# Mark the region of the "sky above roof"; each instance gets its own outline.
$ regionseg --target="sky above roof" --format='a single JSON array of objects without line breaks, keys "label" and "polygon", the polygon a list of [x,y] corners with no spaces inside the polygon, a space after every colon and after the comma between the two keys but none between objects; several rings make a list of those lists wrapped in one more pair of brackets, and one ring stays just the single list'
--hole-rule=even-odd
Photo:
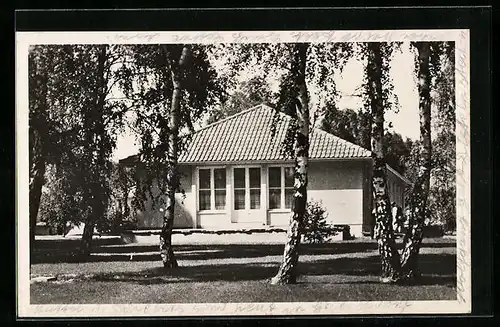
[{"label": "sky above roof", "polygon": [[[386,112],[386,121],[392,123],[393,127],[389,129],[400,134],[405,138],[418,139],[419,135],[418,96],[414,74],[414,55],[410,48],[408,43],[404,43],[400,52],[396,52],[391,61],[391,65],[390,74],[393,80],[394,90],[400,104],[400,111],[397,113],[390,111]],[[341,97],[337,104],[340,109],[351,109],[356,110],[362,107],[362,99],[357,95],[362,84],[363,80],[363,62],[353,58],[347,62],[342,75],[336,76],[336,85]],[[136,139],[136,135],[126,128],[118,137],[117,146],[113,154],[113,159],[118,160],[137,153],[139,149],[139,143]],[[271,87],[277,88],[277,84],[271,81]],[[242,77],[245,78],[250,78],[251,73]]]}]

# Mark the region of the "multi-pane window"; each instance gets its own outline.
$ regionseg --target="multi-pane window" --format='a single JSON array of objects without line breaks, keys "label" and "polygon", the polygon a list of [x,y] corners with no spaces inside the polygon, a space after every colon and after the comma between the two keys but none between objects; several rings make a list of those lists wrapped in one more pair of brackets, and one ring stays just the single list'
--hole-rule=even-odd
[{"label": "multi-pane window", "polygon": [[284,181],[285,203],[285,208],[287,209],[291,209],[293,205],[294,180],[294,168],[292,167],[284,167],[284,173],[285,177]]},{"label": "multi-pane window", "polygon": [[226,170],[224,169],[214,169],[214,179],[215,201],[215,209],[218,210],[224,210],[226,205]]},{"label": "multi-pane window", "polygon": [[260,209],[261,189],[261,173],[260,168],[249,168],[249,178],[250,200],[250,209]]},{"label": "multi-pane window", "polygon": [[226,207],[226,172],[225,168],[208,168],[206,169],[199,169],[199,210],[224,210]]},{"label": "multi-pane window", "polygon": [[261,173],[260,168],[234,168],[233,172],[234,184],[234,210],[257,209],[261,209]]},{"label": "multi-pane window", "polygon": [[269,181],[269,209],[291,209],[293,205],[294,177],[294,167],[269,167],[268,171]]},{"label": "multi-pane window", "polygon": [[211,209],[211,181],[210,183],[211,169],[200,169],[199,172],[199,210],[207,210]]},{"label": "multi-pane window", "polygon": [[269,209],[277,209],[281,208],[281,167],[270,167],[268,171],[269,177]]},{"label": "multi-pane window", "polygon": [[234,209],[237,210],[241,210],[245,209],[245,199],[246,195],[245,178],[245,168],[234,168],[233,172],[234,180]]}]

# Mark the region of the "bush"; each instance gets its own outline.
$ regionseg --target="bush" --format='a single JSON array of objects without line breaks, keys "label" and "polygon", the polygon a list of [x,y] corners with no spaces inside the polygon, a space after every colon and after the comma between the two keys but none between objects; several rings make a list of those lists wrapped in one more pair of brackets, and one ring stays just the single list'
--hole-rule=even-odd
[{"label": "bush", "polygon": [[99,220],[96,224],[96,228],[99,233],[104,234],[116,235],[124,231],[137,228],[136,222],[129,220],[125,220],[121,218],[118,214],[113,215],[113,216],[106,219]]},{"label": "bush", "polygon": [[305,218],[303,238],[305,243],[313,243],[315,244],[324,243],[328,241],[332,235],[333,231],[333,226],[326,221],[328,214],[323,206],[321,202],[309,201],[307,204],[307,208]]},{"label": "bush", "polygon": [[57,171],[55,167],[51,165],[47,167],[45,179],[45,184],[42,190],[38,215],[37,220],[46,223],[49,228],[56,234],[65,234],[65,228],[68,224],[75,225],[79,224],[88,213],[88,208],[81,204],[81,194],[68,177],[67,172],[63,170]]},{"label": "bush", "polygon": [[440,237],[444,236],[445,232],[444,227],[441,225],[435,224],[437,225],[430,225],[424,226],[423,231],[424,238],[425,237]]},{"label": "bush", "polygon": [[132,217],[129,206],[125,202],[122,198],[123,198],[123,194],[120,194],[115,188],[111,196],[111,201],[109,201],[107,211],[104,217],[103,217],[96,222],[96,227],[98,231],[102,234],[118,234],[126,230],[133,229],[137,228],[137,222],[135,218],[136,217]]}]

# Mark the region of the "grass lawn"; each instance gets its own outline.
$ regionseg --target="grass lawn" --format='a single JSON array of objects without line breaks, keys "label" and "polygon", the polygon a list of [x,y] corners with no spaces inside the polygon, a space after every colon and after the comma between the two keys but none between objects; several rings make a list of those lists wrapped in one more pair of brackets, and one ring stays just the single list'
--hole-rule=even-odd
[{"label": "grass lawn", "polygon": [[376,243],[371,240],[340,241],[326,244],[302,246],[299,266],[300,276],[298,284],[281,286],[270,285],[265,281],[275,274],[282,258],[283,244],[246,244],[178,245],[174,247],[180,267],[173,270],[164,270],[158,257],[156,245],[144,245],[136,244],[122,245],[115,239],[104,239],[96,242],[93,256],[83,261],[70,255],[78,242],[70,240],[53,241],[47,240],[38,240],[31,267],[32,276],[57,276],[57,281],[31,284],[30,291],[32,304],[127,303],[275,302],[419,300],[456,300],[456,249],[454,239],[426,239],[421,250],[420,265],[423,275],[419,285],[407,286],[378,284],[378,276],[380,267]]}]

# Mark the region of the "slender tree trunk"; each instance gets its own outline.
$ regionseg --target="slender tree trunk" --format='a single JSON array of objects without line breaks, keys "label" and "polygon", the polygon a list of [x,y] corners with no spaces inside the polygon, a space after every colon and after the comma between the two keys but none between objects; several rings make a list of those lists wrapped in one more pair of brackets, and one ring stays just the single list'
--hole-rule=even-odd
[{"label": "slender tree trunk", "polygon": [[118,213],[118,220],[121,221],[123,220],[124,214],[124,207],[123,200],[119,198],[116,200],[117,204],[116,204],[118,208],[117,215]]},{"label": "slender tree trunk", "polygon": [[419,103],[420,129],[420,165],[416,181],[413,187],[411,195],[411,207],[409,228],[405,235],[404,242],[405,246],[401,258],[401,264],[403,277],[412,281],[420,275],[417,263],[419,251],[423,236],[423,230],[426,214],[426,209],[430,185],[431,155],[432,151],[431,144],[431,104],[430,91],[431,77],[429,68],[430,54],[431,51],[429,42],[415,42],[414,45],[418,51],[418,81]]},{"label": "slender tree trunk", "polygon": [[[80,255],[85,256],[89,256],[91,253],[93,241],[94,229],[95,229],[97,220],[102,218],[105,214],[105,204],[101,196],[102,192],[97,192],[93,196],[91,204],[91,212],[87,218],[81,240]],[[103,187],[101,185],[95,184],[91,189],[95,191]]]},{"label": "slender tree trunk", "polygon": [[295,164],[293,205],[293,209],[287,232],[287,238],[284,250],[283,261],[276,275],[270,281],[271,284],[286,284],[295,283],[297,278],[297,269],[299,254],[299,249],[304,223],[304,218],[307,206],[308,163],[309,155],[309,125],[310,121],[309,112],[309,99],[305,77],[306,56],[308,44],[300,44],[298,47],[298,69],[297,84],[298,90],[296,110],[297,122],[297,128],[294,146]]},{"label": "slender tree trunk", "polygon": [[97,71],[98,69],[97,79],[98,77],[97,85],[95,91],[95,97],[96,101],[93,107],[93,117],[90,118],[93,122],[93,130],[88,136],[89,145],[94,148],[91,155],[93,156],[92,161],[95,167],[88,172],[89,177],[92,181],[90,184],[90,195],[91,211],[85,222],[84,230],[81,241],[80,254],[84,256],[90,255],[91,251],[95,225],[98,220],[103,218],[105,214],[105,203],[107,199],[104,198],[104,184],[106,183],[101,174],[106,164],[106,159],[103,147],[104,146],[97,137],[105,132],[104,123],[102,117],[104,110],[105,103],[107,82],[105,76],[105,66],[107,55],[107,45],[100,45],[99,49]]},{"label": "slender tree trunk", "polygon": [[389,196],[387,190],[387,171],[383,146],[384,130],[384,111],[382,93],[382,64],[381,43],[368,43],[368,60],[367,71],[368,83],[372,114],[373,119],[372,124],[372,147],[373,169],[372,185],[373,191],[375,210],[375,233],[382,265],[381,282],[394,282],[398,280],[399,254],[396,247],[392,225],[392,221]]},{"label": "slender tree trunk", "polygon": [[35,238],[36,232],[36,226],[45,174],[46,166],[46,153],[44,136],[46,136],[48,127],[46,118],[47,110],[47,96],[48,92],[47,77],[46,72],[41,72],[40,64],[36,61],[30,63],[36,66],[35,69],[34,83],[29,86],[35,88],[29,92],[33,96],[35,108],[30,108],[29,145],[30,155],[29,159],[30,163],[29,198],[30,246],[30,254],[34,249]]},{"label": "slender tree trunk", "polygon": [[30,232],[30,253],[33,254],[35,240],[37,219],[40,203],[45,172],[45,162],[43,156],[40,152],[40,149],[42,140],[38,132],[34,130],[32,139],[33,143],[31,146],[36,153],[33,153],[32,163],[30,168],[29,197],[29,210]]},{"label": "slender tree trunk", "polygon": [[120,166],[118,167],[119,171],[119,178],[121,181],[121,198],[119,199],[121,216],[122,220],[126,220],[130,218],[130,210],[128,202],[130,193],[130,190],[128,177],[128,173],[125,167]]},{"label": "slender tree trunk", "polygon": [[128,187],[123,190],[123,197],[121,201],[122,203],[121,211],[122,213],[122,219],[126,220],[130,218],[130,208],[128,203],[129,195],[129,191]]},{"label": "slender tree trunk", "polygon": [[160,253],[164,268],[174,268],[178,266],[173,250],[172,243],[172,232],[175,214],[175,193],[179,186],[178,163],[178,138],[180,119],[180,106],[182,90],[183,69],[189,55],[189,51],[188,47],[183,47],[178,63],[171,63],[171,76],[173,87],[172,99],[168,124],[169,131],[168,136],[168,150],[167,159],[168,169],[166,179],[167,183],[166,194],[166,209],[164,212],[163,223],[160,238]]},{"label": "slender tree trunk", "polygon": [[[91,253],[93,237],[94,227],[95,229],[95,223],[93,218],[94,214],[93,212],[92,212],[87,219],[84,226],[84,230],[82,235],[80,247],[80,255],[85,257],[90,255]],[[94,210],[93,208],[92,211]]]}]

